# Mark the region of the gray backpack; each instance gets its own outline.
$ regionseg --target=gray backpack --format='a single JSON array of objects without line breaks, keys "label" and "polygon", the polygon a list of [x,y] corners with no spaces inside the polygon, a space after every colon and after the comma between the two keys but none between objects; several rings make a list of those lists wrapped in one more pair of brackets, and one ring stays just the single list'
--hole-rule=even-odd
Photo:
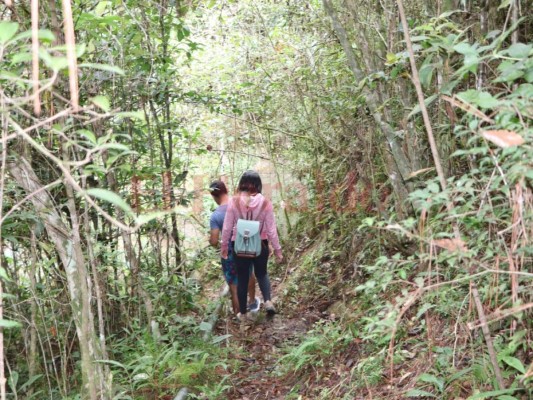
[{"label": "gray backpack", "polygon": [[[260,222],[254,219],[253,210],[248,210],[246,214],[246,219],[243,215],[240,203],[240,199],[235,198],[235,202],[239,217],[236,226],[236,237],[234,245],[234,255],[243,258],[253,258],[258,257],[261,253],[262,240],[261,239],[262,227]],[[265,199],[261,208],[255,218],[258,218],[265,210],[268,204],[268,200]]]}]

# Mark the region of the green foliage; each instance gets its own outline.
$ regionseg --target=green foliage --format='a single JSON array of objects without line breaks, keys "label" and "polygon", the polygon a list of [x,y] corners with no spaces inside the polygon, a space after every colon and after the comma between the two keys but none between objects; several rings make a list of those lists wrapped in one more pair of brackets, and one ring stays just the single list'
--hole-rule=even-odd
[{"label": "green foliage", "polygon": [[231,366],[223,361],[226,357],[224,350],[217,346],[204,342],[197,336],[201,333],[196,326],[191,329],[184,320],[164,328],[168,331],[157,340],[150,334],[139,331],[129,332],[127,336],[116,341],[113,347],[117,361],[105,361],[112,369],[119,385],[136,397],[135,393],[141,393],[147,390],[158,395],[175,394],[177,388],[184,386],[196,388],[201,391],[222,394],[228,387],[214,382],[215,377],[219,375],[221,370],[227,370]]},{"label": "green foliage", "polygon": [[292,348],[287,349],[287,353],[279,359],[279,366],[286,372],[290,371],[301,374],[309,370],[309,368],[324,367],[326,362],[332,357],[340,353],[349,343],[352,338],[349,332],[344,332],[333,324],[327,324],[318,325],[312,330],[307,332],[306,336],[300,344]]},{"label": "green foliage", "polygon": [[[404,369],[420,359],[431,360],[417,376],[416,387],[403,394],[408,397],[518,398],[524,392],[522,378],[530,362],[531,309],[491,322],[498,362],[510,390],[495,391],[494,371],[481,335],[466,332],[465,325],[478,319],[469,303],[469,281],[475,279],[488,316],[531,302],[531,190],[533,46],[525,40],[525,20],[510,21],[511,0],[480,10],[480,2],[462,2],[466,12],[449,11],[437,16],[435,2],[407,2],[420,77],[447,177],[446,191],[436,179],[410,78],[409,58],[386,1],[370,7],[365,2],[345,2],[340,17],[365,78],[356,82],[319,1],[188,2],[189,15],[180,2],[113,1],[90,3],[74,1],[81,112],[68,113],[69,102],[66,47],[57,45],[52,26],[38,31],[42,115],[31,115],[31,32],[23,3],[14,1],[15,12],[4,10],[16,22],[0,21],[1,84],[10,155],[8,162],[25,157],[53,199],[54,207],[70,229],[75,222],[65,194],[65,177],[83,188],[74,202],[84,229],[78,251],[85,255],[92,297],[102,294],[102,319],[111,359],[99,361],[114,371],[116,398],[171,395],[177,386],[191,385],[199,398],[223,398],[231,383],[226,377],[212,384],[213,378],[231,369],[217,343],[228,338],[224,335],[207,344],[198,339],[208,326],[196,316],[212,309],[198,281],[220,280],[219,264],[213,251],[197,257],[202,267],[183,264],[178,251],[193,241],[184,227],[190,204],[199,188],[190,189],[190,175],[208,170],[209,177],[227,174],[231,180],[243,170],[257,165],[257,155],[270,160],[277,169],[307,185],[284,187],[286,204],[301,210],[292,239],[302,241],[289,265],[276,267],[287,279],[281,303],[289,307],[304,301],[327,304],[343,302],[347,309],[337,321],[317,326],[279,361],[279,371],[300,374],[331,367],[347,347],[359,342],[357,358],[339,383],[346,398],[381,383],[388,361]],[[2,224],[4,264],[0,276],[8,289],[6,319],[1,320],[12,370],[8,383],[21,396],[75,398],[80,379],[80,353],[73,328],[66,275],[43,223],[25,201],[27,194],[8,178],[3,189],[3,211],[12,211]],[[109,218],[122,213],[127,215],[123,223],[145,224],[135,235],[132,253]],[[30,373],[27,334],[33,327],[49,346],[31,356],[39,367]],[[51,3],[41,3],[43,28],[53,19]],[[397,174],[397,149],[408,158],[407,173]],[[86,203],[89,195],[109,214],[105,221]],[[488,30],[478,29],[480,11],[487,11]],[[400,146],[394,149],[382,123],[388,124]],[[338,396],[337,387],[318,391],[323,399]],[[145,327],[156,322],[163,333],[156,339]],[[522,144],[507,145],[511,133],[524,140]],[[141,183],[135,207],[133,189],[135,178]],[[512,282],[507,275],[513,268],[523,272]],[[162,175],[170,172],[171,188],[164,187]],[[369,97],[379,98],[374,111],[369,109]],[[36,233],[37,249],[32,248],[29,231]],[[171,192],[169,212],[162,210]],[[456,226],[462,242],[454,242]]]}]

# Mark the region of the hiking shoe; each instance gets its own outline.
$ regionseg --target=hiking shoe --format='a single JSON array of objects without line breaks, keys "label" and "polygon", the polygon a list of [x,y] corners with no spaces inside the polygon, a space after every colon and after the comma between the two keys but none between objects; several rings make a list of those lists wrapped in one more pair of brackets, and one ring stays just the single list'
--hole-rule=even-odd
[{"label": "hiking shoe", "polygon": [[255,297],[255,299],[253,303],[248,304],[247,309],[248,311],[252,313],[256,313],[259,311],[261,303],[261,301],[259,297]]},{"label": "hiking shoe", "polygon": [[268,316],[272,316],[276,314],[276,310],[272,302],[270,300],[265,302],[265,309]]}]

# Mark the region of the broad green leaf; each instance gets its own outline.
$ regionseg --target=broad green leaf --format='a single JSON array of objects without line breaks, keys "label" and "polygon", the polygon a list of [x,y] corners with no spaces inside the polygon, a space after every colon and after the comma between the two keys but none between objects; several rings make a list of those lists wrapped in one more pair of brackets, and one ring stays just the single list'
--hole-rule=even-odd
[{"label": "broad green leaf", "polygon": [[430,182],[427,186],[427,189],[432,193],[438,193],[440,192],[440,188],[438,184],[434,182]]},{"label": "broad green leaf", "polygon": [[510,57],[517,58],[524,58],[528,57],[531,50],[533,46],[532,45],[528,45],[521,43],[516,43],[509,47],[506,51],[509,55]]},{"label": "broad green leaf", "polygon": [[22,326],[19,322],[10,320],[0,319],[0,327],[3,328],[9,329],[12,328],[18,328]]},{"label": "broad green leaf", "polygon": [[472,89],[466,91],[458,93],[457,96],[460,99],[468,103],[476,105],[482,108],[493,108],[499,105],[501,103],[489,93],[484,91],[480,91]]},{"label": "broad green leaf", "polygon": [[472,55],[477,54],[477,52],[475,48],[470,45],[470,44],[465,42],[461,42],[453,47],[454,50],[459,53],[465,55]]},{"label": "broad green leaf", "polygon": [[140,111],[134,111],[132,112],[120,112],[116,114],[116,117],[121,118],[128,118],[137,119],[144,122],[145,118],[144,112]]},{"label": "broad green leaf", "polygon": [[[76,44],[75,48],[76,52],[76,57],[79,58],[83,56],[85,54],[87,47],[85,43],[78,43],[80,44]],[[79,68],[79,65],[78,66]]]},{"label": "broad green leaf", "polygon": [[434,69],[435,71],[435,65],[433,64],[426,64],[421,67],[419,72],[420,76],[420,81],[423,87],[428,88],[430,85],[432,80],[433,74]]},{"label": "broad green leaf", "polygon": [[99,363],[112,365],[117,366],[126,370],[128,369],[126,366],[116,361],[112,360],[96,360],[93,362]]},{"label": "broad green leaf", "polygon": [[85,129],[81,129],[77,131],[77,133],[84,137],[92,143],[95,144],[97,143],[97,140],[95,135],[92,131]]},{"label": "broad green leaf", "polygon": [[5,45],[16,33],[18,29],[18,23],[6,21],[2,21],[1,23],[0,21],[0,44]]},{"label": "broad green leaf", "polygon": [[212,328],[212,324],[204,321],[200,323],[199,328],[200,330],[205,331],[210,331]]},{"label": "broad green leaf", "polygon": [[411,41],[414,42],[424,41],[429,39],[429,37],[424,35],[419,35],[417,36],[413,36],[411,37]]},{"label": "broad green leaf", "polygon": [[10,80],[13,79],[17,79],[19,76],[10,71],[2,70],[0,70],[0,79]]},{"label": "broad green leaf", "polygon": [[524,71],[522,63],[509,60],[504,60],[497,68],[500,73],[499,77],[493,82],[511,82],[522,77],[524,75]]},{"label": "broad green leaf", "polygon": [[129,214],[133,214],[132,210],[130,207],[120,196],[113,192],[105,189],[96,188],[92,188],[87,190],[87,194],[89,195],[108,202],[118,207],[124,211]]},{"label": "broad green leaf", "polygon": [[502,0],[500,6],[499,5],[498,10],[499,10],[503,8],[509,7],[511,3],[511,0]]},{"label": "broad green leaf", "polygon": [[[433,103],[438,98],[438,94],[435,94],[425,99],[424,102],[426,106],[427,107]],[[410,118],[415,115],[421,112],[421,109],[419,104],[417,104],[410,113],[409,112],[408,118]]]},{"label": "broad green leaf", "polygon": [[[55,37],[54,35],[50,30],[46,29],[42,29],[38,31],[38,39],[44,42],[51,43],[55,41]],[[13,39],[13,41],[17,41],[23,39],[27,39],[32,37],[32,32],[33,31],[29,30],[16,35]]]},{"label": "broad green leaf", "polygon": [[39,379],[44,375],[41,374],[37,374],[39,375],[33,375],[30,379],[20,386],[19,391],[19,392],[23,392]]},{"label": "broad green leaf", "polygon": [[435,398],[437,397],[433,394],[429,392],[423,390],[417,389],[411,389],[404,395],[407,397],[430,397]]},{"label": "broad green leaf", "polygon": [[525,72],[524,79],[527,80],[525,81],[530,83],[533,82],[533,68],[530,68]]},{"label": "broad green leaf", "polygon": [[21,52],[23,53],[18,53],[13,55],[12,60],[11,58],[12,63],[16,64],[24,62],[27,62],[32,60],[32,54],[28,52]]},{"label": "broad green leaf", "polygon": [[456,73],[463,73],[467,71],[475,72],[478,64],[480,60],[479,57],[479,52],[477,48],[465,42],[461,42],[453,47],[454,50],[459,53],[464,55],[464,67]]},{"label": "broad green leaf", "polygon": [[138,225],[142,225],[155,219],[165,216],[169,212],[161,211],[156,211],[158,212],[154,212],[140,215],[136,218],[136,221]]},{"label": "broad green leaf", "polygon": [[47,29],[42,29],[38,31],[38,36],[40,40],[52,43],[56,40],[54,35],[53,32]]},{"label": "broad green leaf", "polygon": [[93,12],[97,15],[99,16],[103,15],[106,10],[106,8],[113,2],[109,1],[100,1],[95,8]]},{"label": "broad green leaf", "polygon": [[2,267],[0,267],[0,278],[5,281],[10,281],[10,280],[5,269]]},{"label": "broad green leaf", "polygon": [[505,356],[501,358],[501,360],[510,366],[514,368],[523,374],[525,373],[525,369],[521,361],[518,359],[514,357],[510,356]]},{"label": "broad green leaf", "polygon": [[19,377],[19,375],[17,371],[11,371],[8,381],[10,387],[13,392],[17,391],[16,390],[17,385]]},{"label": "broad green leaf", "polygon": [[68,61],[66,57],[54,57],[49,54],[44,48],[40,47],[39,50],[39,56],[44,62],[48,67],[55,71],[60,71],[58,70],[64,69],[68,67]]},{"label": "broad green leaf", "polygon": [[212,339],[212,344],[216,344],[228,339],[229,338],[233,336],[232,334],[227,334],[223,335],[217,336],[216,337]]},{"label": "broad green leaf", "polygon": [[101,145],[100,144],[99,148],[104,149],[113,149],[123,151],[130,151],[130,148],[127,146],[123,144],[119,143],[105,143]]},{"label": "broad green leaf", "polygon": [[120,68],[116,66],[106,64],[88,63],[83,63],[78,65],[81,68],[87,68],[101,70],[114,73],[121,75],[124,75],[124,71]]},{"label": "broad green leaf", "polygon": [[533,85],[530,83],[526,83],[519,85],[514,94],[519,95],[525,98],[533,97]]},{"label": "broad green leaf", "polygon": [[187,27],[183,26],[176,28],[176,33],[178,41],[182,41],[182,40],[190,35],[190,31]]},{"label": "broad green leaf", "polygon": [[417,378],[421,381],[434,384],[437,389],[441,392],[443,391],[445,382],[444,381],[444,380],[435,376],[430,374],[424,373]]},{"label": "broad green leaf", "polygon": [[101,109],[106,112],[109,112],[110,108],[110,102],[108,98],[104,96],[100,95],[94,97],[90,99],[91,102]]},{"label": "broad green leaf", "polygon": [[[422,305],[422,307],[418,310],[417,314],[417,318],[420,318],[424,313],[430,309],[435,307],[435,305],[427,303],[426,303]],[[422,375],[421,375],[420,379],[422,379],[422,376],[426,375],[424,374]]]},{"label": "broad green leaf", "polygon": [[502,390],[498,390],[480,393],[474,395],[468,398],[467,400],[472,400],[489,399],[496,396],[501,395],[511,394],[515,392],[517,390],[515,389],[506,389]]},{"label": "broad green leaf", "polygon": [[502,395],[498,397],[497,400],[520,400],[516,398],[516,397],[508,395]]},{"label": "broad green leaf", "polygon": [[132,379],[134,381],[138,381],[147,380],[149,377],[149,375],[145,373],[141,373],[133,376]]},{"label": "broad green leaf", "polygon": [[452,11],[447,11],[439,15],[438,19],[446,19],[452,15],[456,13],[460,12],[460,10],[450,10]]},{"label": "broad green leaf", "polygon": [[119,153],[110,155],[106,161],[106,168],[110,168],[113,164],[116,161],[122,157],[132,152],[127,151],[125,152]]}]

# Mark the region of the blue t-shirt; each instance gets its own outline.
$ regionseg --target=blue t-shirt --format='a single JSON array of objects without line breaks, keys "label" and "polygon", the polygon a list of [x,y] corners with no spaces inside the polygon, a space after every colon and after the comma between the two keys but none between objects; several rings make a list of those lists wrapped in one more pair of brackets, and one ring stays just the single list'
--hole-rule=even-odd
[{"label": "blue t-shirt", "polygon": [[225,204],[217,207],[210,217],[210,228],[213,229],[217,229],[221,232],[222,232],[224,220],[227,209],[227,204]]}]

